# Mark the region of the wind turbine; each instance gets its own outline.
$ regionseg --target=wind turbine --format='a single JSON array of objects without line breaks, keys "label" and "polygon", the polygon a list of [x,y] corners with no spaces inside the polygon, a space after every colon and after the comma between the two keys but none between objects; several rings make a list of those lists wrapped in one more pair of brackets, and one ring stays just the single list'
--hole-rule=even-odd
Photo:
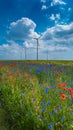
[{"label": "wind turbine", "polygon": [[25,61],[26,59],[26,45],[24,49],[25,49]]},{"label": "wind turbine", "polygon": [[48,49],[47,51],[47,61],[48,59]]},{"label": "wind turbine", "polygon": [[34,38],[37,42],[37,61],[38,59],[38,52],[39,40],[42,35],[38,36],[40,37],[33,37],[33,40]]}]

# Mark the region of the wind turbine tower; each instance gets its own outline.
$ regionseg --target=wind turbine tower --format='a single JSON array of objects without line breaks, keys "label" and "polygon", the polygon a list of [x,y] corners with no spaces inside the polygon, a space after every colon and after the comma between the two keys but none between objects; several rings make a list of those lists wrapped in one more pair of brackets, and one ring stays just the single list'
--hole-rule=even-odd
[{"label": "wind turbine tower", "polygon": [[39,40],[42,35],[38,36],[40,37],[34,38],[32,39],[35,39],[37,42],[37,61],[38,59],[38,52]]}]

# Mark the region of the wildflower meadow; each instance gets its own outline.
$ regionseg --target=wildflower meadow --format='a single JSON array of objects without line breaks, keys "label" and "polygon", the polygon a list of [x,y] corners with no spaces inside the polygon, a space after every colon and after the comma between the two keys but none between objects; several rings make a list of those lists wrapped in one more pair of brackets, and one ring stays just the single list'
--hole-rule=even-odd
[{"label": "wildflower meadow", "polygon": [[7,124],[8,122],[8,126],[9,130],[73,130],[73,62],[66,61],[0,61],[0,101],[1,107],[5,110],[7,114],[6,119]]}]

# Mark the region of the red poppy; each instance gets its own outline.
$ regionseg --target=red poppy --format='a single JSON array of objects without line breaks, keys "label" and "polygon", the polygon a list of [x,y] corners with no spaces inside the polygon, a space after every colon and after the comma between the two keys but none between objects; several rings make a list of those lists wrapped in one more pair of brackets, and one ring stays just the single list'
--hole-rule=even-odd
[{"label": "red poppy", "polygon": [[72,89],[71,94],[73,94],[73,90]]},{"label": "red poppy", "polygon": [[66,83],[62,83],[62,85],[61,83],[62,87],[66,87]]},{"label": "red poppy", "polygon": [[61,95],[62,100],[65,100],[67,96],[64,94]]},{"label": "red poppy", "polygon": [[71,93],[72,89],[73,88],[68,88],[68,92],[69,90]]},{"label": "red poppy", "polygon": [[71,93],[71,98],[73,98],[73,93]]},{"label": "red poppy", "polygon": [[64,100],[66,99],[67,95],[66,95],[61,92],[60,93],[61,99]]},{"label": "red poppy", "polygon": [[65,91],[68,89],[65,87],[61,88]]},{"label": "red poppy", "polygon": [[57,86],[58,87],[60,88],[62,86],[61,83],[58,83]]}]

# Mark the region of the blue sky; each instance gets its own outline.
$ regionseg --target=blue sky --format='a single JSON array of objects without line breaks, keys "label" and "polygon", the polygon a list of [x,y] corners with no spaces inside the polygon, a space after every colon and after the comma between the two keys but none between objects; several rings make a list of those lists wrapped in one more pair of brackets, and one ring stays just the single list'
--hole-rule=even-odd
[{"label": "blue sky", "polygon": [[42,35],[39,40],[39,59],[45,59],[46,61],[47,57],[51,60],[73,60],[73,1],[71,0],[0,0],[0,59],[25,59],[25,46],[26,48],[26,53],[27,59],[36,59],[36,40],[32,38],[35,37],[39,37],[42,33]]}]

